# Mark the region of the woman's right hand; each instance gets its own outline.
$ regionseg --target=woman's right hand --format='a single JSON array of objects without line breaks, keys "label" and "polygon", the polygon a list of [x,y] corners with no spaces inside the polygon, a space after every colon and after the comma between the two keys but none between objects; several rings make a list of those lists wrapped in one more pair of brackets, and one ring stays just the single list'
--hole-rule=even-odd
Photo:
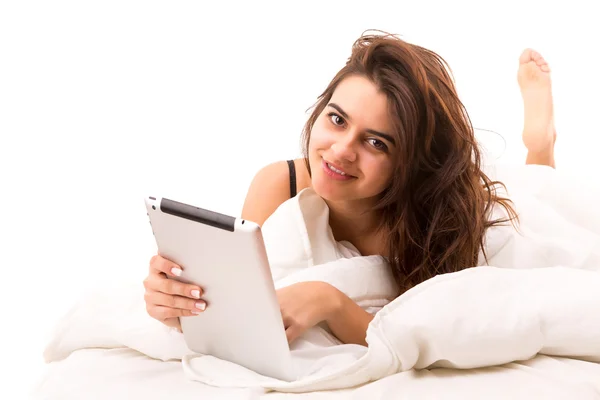
[{"label": "woman's right hand", "polygon": [[144,297],[148,314],[159,321],[170,327],[177,328],[181,333],[181,326],[179,320],[179,316],[191,316],[200,314],[206,307],[206,302],[200,299],[202,295],[202,290],[199,286],[183,283],[169,278],[166,276],[175,277],[181,275],[182,269],[180,266],[158,255],[151,257],[150,263],[149,274],[144,281],[145,293]]}]

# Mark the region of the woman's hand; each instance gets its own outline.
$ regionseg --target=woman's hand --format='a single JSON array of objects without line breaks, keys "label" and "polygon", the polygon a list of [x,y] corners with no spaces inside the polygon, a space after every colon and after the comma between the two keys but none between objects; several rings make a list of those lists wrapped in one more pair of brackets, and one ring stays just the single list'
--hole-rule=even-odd
[{"label": "woman's hand", "polygon": [[335,313],[340,305],[339,291],[328,283],[316,281],[311,281],[307,282],[301,282],[279,289],[277,293],[287,337],[289,344],[301,335],[307,330],[321,322],[327,320],[331,315]]},{"label": "woman's hand", "polygon": [[144,281],[145,293],[144,297],[146,304],[146,308],[149,315],[168,326],[181,330],[179,316],[190,316],[200,314],[206,307],[206,302],[200,299],[203,290],[198,286],[187,284],[166,277],[168,276],[175,277],[182,274],[182,268],[176,264],[158,255],[151,257],[150,263],[149,274]]}]

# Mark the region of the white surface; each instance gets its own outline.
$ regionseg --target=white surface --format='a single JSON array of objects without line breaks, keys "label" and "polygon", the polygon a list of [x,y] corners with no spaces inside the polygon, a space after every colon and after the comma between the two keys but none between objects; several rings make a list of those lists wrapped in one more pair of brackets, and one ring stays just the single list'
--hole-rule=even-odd
[{"label": "white surface", "polygon": [[164,362],[153,360],[130,349],[89,349],[76,351],[66,361],[49,366],[47,378],[38,382],[36,400],[62,400],[97,399],[126,400],[130,399],[161,400],[168,396],[175,397],[179,400],[195,400],[201,398],[237,400],[323,399],[368,400],[406,399],[439,400],[442,393],[444,399],[503,399],[528,400],[534,398],[553,400],[562,400],[568,398],[587,400],[597,399],[600,392],[600,365],[583,361],[540,356],[532,360],[495,367],[464,371],[443,369],[402,372],[356,389],[296,394],[273,392],[265,394],[259,390],[217,388],[200,383],[184,379],[178,362]]},{"label": "white surface", "polygon": [[[476,127],[495,130],[508,141],[504,159],[520,164],[524,155],[520,140],[522,110],[515,77],[517,57],[525,46],[540,50],[552,65],[558,131],[557,154],[558,168],[597,181],[598,126],[596,120],[600,79],[596,73],[599,55],[593,51],[600,35],[594,4],[583,0],[564,2],[527,1],[492,4],[468,1],[374,1],[366,8],[363,2],[302,2],[291,5],[278,2],[170,2],[113,0],[97,2],[59,1],[0,2],[0,206],[3,211],[0,232],[1,263],[8,276],[0,294],[3,306],[2,354],[15,362],[0,383],[4,390],[29,388],[33,369],[41,363],[41,352],[55,322],[84,292],[112,281],[142,280],[148,261],[154,249],[141,198],[153,190],[237,215],[253,173],[268,162],[296,156],[305,112],[347,58],[352,41],[366,28],[387,29],[440,53],[452,66],[459,90]],[[490,133],[485,136],[502,150],[502,141]]]},{"label": "white surface", "polygon": [[[590,361],[600,362],[600,295],[600,210],[588,208],[585,221],[579,218],[582,205],[600,203],[600,188],[565,180],[552,168],[535,166],[506,167],[497,165],[494,176],[505,182],[521,219],[518,233],[509,225],[488,230],[487,249],[489,267],[473,268],[437,277],[421,284],[384,306],[371,323],[367,332],[368,350],[349,345],[337,346],[334,354],[327,348],[311,350],[312,365],[307,370],[311,372],[292,384],[254,375],[207,357],[185,358],[184,367],[188,376],[200,381],[228,387],[257,385],[283,391],[301,391],[346,388],[414,368],[421,369],[438,366],[463,369],[491,366],[529,359],[537,354],[584,358]],[[328,216],[322,200],[308,189],[282,205],[264,225],[266,244],[274,255],[273,259],[285,263],[285,254],[299,254],[297,258],[288,258],[286,271],[293,270],[288,280],[327,280],[354,299],[386,297],[377,294],[386,281],[385,273],[369,272],[367,277],[362,276],[367,267],[362,265],[367,257],[341,258],[327,224]],[[315,248],[338,259],[335,263],[355,263],[356,271],[327,273],[333,262],[315,257]],[[568,190],[572,200],[556,201]],[[277,232],[291,232],[289,238],[278,238]],[[281,265],[273,263],[272,268],[279,272]],[[304,260],[312,257],[311,263],[302,266]],[[298,239],[293,232],[304,232]],[[297,248],[305,248],[303,255]]]},{"label": "white surface", "polygon": [[[330,283],[349,296],[368,312],[380,309],[397,296],[398,291],[386,264],[381,256],[355,257],[358,253],[350,244],[335,242],[328,224],[328,210],[324,201],[311,190],[306,189],[280,207],[263,226],[263,233],[277,288],[289,285],[296,282],[316,279]],[[235,374],[231,368],[241,370],[238,366],[225,365],[212,357],[197,357],[187,350],[182,334],[166,327],[148,316],[145,309],[142,288],[138,285],[124,285],[120,287],[111,286],[90,294],[75,306],[61,322],[44,354],[47,361],[61,361],[73,351],[84,348],[116,348],[124,346],[134,349],[155,359],[170,360],[184,359],[182,372],[195,379],[199,378],[196,371],[197,364],[216,372],[220,375],[236,377],[228,386],[236,386],[246,381],[255,386],[256,376],[243,377]],[[320,327],[316,327],[293,343],[292,354],[298,374],[303,377],[317,373],[328,373],[331,361],[353,359],[363,356],[367,348],[355,345],[338,347],[339,341]],[[218,376],[210,379],[216,383],[222,378]],[[239,341],[233,346],[239,348],[244,341]]]},{"label": "white surface", "polygon": [[[600,212],[588,212],[585,222],[578,219],[580,204],[598,204],[600,193],[591,191],[589,185],[577,185],[563,180],[551,167],[496,167],[497,177],[506,182],[520,216],[520,235],[508,227],[493,228],[488,233],[489,265],[440,276],[418,285],[391,302],[397,289],[390,286],[389,272],[379,256],[345,258],[348,249],[334,241],[327,223],[328,215],[326,205],[311,189],[306,189],[282,205],[264,225],[267,249],[280,264],[272,264],[278,287],[305,280],[323,280],[337,287],[364,308],[383,305],[367,329],[368,347],[353,345],[336,345],[321,327],[311,329],[292,345],[292,356],[301,366],[299,379],[291,383],[262,376],[239,366],[213,357],[188,354],[184,345],[182,335],[161,325],[146,315],[140,289],[106,290],[112,297],[110,303],[93,294],[65,318],[45,354],[48,360],[60,364],[72,362],[63,358],[82,349],[129,347],[156,359],[167,360],[183,359],[182,372],[192,380],[220,387],[262,388],[284,392],[302,392],[351,388],[400,373],[438,367],[466,370],[529,360],[538,355],[566,357],[600,363],[600,291]],[[600,395],[600,375],[593,375],[592,386],[582,385],[586,377],[577,375],[577,380],[565,386],[564,377],[552,393],[567,391],[578,396]],[[498,385],[497,374],[484,374],[485,379],[474,377],[472,386],[457,387],[463,398],[480,398],[480,384]],[[518,375],[507,374],[501,378],[508,385],[536,386],[541,382]],[[558,193],[568,190],[576,201],[555,202]],[[440,373],[473,377],[473,371]],[[46,381],[51,388],[60,377],[50,375]],[[41,394],[52,395],[49,389],[41,388]],[[599,364],[586,364],[586,368],[594,369]],[[547,362],[539,361],[545,370]],[[92,309],[92,317],[85,313]]]}]

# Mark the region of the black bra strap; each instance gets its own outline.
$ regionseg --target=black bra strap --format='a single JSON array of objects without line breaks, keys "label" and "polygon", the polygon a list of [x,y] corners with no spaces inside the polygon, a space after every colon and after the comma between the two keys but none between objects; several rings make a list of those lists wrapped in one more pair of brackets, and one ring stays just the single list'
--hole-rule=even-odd
[{"label": "black bra strap", "polygon": [[293,160],[287,160],[288,168],[289,168],[290,184],[290,198],[294,198],[297,193],[296,178],[296,174],[295,165]]}]

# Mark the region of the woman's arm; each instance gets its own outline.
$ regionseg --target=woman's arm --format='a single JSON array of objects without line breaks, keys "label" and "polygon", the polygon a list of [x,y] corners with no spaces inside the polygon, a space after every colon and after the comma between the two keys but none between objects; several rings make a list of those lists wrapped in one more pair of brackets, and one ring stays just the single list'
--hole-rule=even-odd
[{"label": "woman's arm", "polygon": [[306,331],[321,322],[326,322],[336,337],[343,342],[366,345],[365,337],[368,325],[373,318],[370,314],[363,310],[348,297],[335,287],[325,282],[319,281],[304,281],[278,289],[277,294],[287,338],[290,343],[294,341]]},{"label": "woman's arm", "polygon": [[326,320],[329,327],[335,336],[344,343],[349,343],[367,346],[366,340],[366,333],[369,323],[375,318],[371,314],[365,311],[350,298],[333,286],[330,286],[331,294],[330,294],[333,304],[332,311]]}]

